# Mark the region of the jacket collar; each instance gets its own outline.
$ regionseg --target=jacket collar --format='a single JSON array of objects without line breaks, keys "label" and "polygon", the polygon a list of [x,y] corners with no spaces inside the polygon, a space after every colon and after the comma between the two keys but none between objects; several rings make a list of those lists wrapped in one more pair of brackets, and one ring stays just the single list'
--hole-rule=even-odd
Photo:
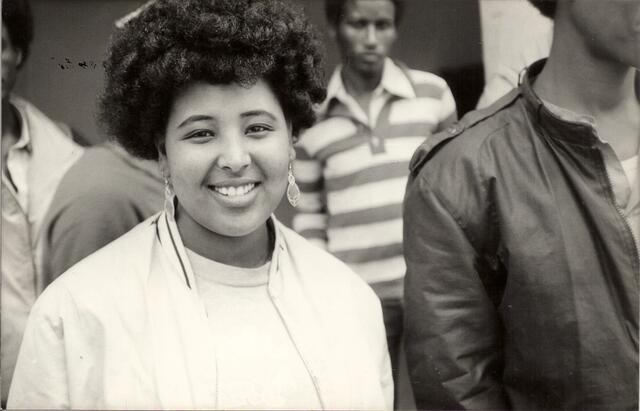
[{"label": "jacket collar", "polygon": [[[337,370],[342,369],[331,358],[323,344],[319,343],[323,339],[321,328],[309,325],[308,321],[316,315],[306,299],[306,294],[298,274],[300,263],[292,260],[284,229],[273,215],[266,223],[271,225],[275,234],[274,248],[269,273],[268,289],[272,300],[279,312],[291,338],[308,370],[324,409],[336,408],[341,402],[334,403],[330,402],[340,398],[341,388],[335,377]],[[215,338],[211,336],[206,337],[208,328],[204,303],[199,299],[194,275],[174,219],[168,212],[162,211],[152,220],[155,225],[156,236],[170,269],[166,270],[175,285],[180,284],[184,287],[172,287],[173,303],[185,307],[192,307],[196,310],[178,310],[186,315],[179,325],[184,336],[183,340],[185,356],[189,357],[188,366],[192,384],[199,387],[192,392],[195,404],[211,404],[216,395],[215,388],[202,385],[202,381],[210,381],[200,376],[211,372],[215,367],[215,350],[207,342],[215,346]],[[161,372],[162,386],[167,388],[168,392],[175,378],[169,367],[164,364],[160,367],[166,372]],[[171,357],[176,350],[171,348],[158,352],[157,358]],[[160,400],[166,405],[173,405],[175,400],[167,393],[168,397]],[[170,305],[160,297],[162,307],[156,307],[159,311]],[[165,327],[165,321],[156,321],[159,327]]]},{"label": "jacket collar", "polygon": [[21,110],[17,107],[26,106],[27,103],[19,97],[15,95],[10,95],[10,104],[12,109],[17,116],[19,122],[21,126],[21,132],[20,136],[18,140],[13,147],[17,149],[22,149],[26,150],[30,155],[32,151],[31,135],[29,131],[28,120],[26,116],[25,110]]},{"label": "jacket collar", "polygon": [[[542,59],[530,65],[521,79],[520,90],[525,102],[525,107],[531,118],[536,119],[532,123],[533,127],[538,128],[546,135],[552,138],[562,140],[574,144],[591,147],[597,145],[600,141],[592,125],[581,121],[568,121],[558,116],[548,109],[533,89],[533,84],[544,67],[547,59]],[[640,97],[640,75],[636,74],[636,93]]]},{"label": "jacket collar", "polygon": [[[172,211],[165,211],[158,214],[154,221],[156,232],[156,236],[169,260],[173,266],[174,271],[186,288],[193,291],[197,294],[195,277],[183,243]],[[278,290],[280,285],[278,265],[279,266],[282,253],[285,249],[285,243],[278,222],[273,214],[267,222],[275,237],[270,266],[269,271],[269,288]]]}]

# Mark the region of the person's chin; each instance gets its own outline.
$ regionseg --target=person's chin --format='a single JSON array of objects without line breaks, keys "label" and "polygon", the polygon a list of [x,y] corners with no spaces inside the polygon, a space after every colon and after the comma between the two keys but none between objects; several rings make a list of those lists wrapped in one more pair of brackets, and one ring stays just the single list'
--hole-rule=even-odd
[{"label": "person's chin", "polygon": [[375,74],[379,74],[382,70],[383,66],[383,60],[379,60],[359,59],[358,63],[359,71],[363,73],[366,73],[371,75]]},{"label": "person's chin", "polygon": [[224,225],[220,226],[215,230],[217,233],[227,237],[231,237],[238,238],[250,235],[267,223],[265,219],[258,218],[254,215],[234,216],[221,216],[224,220]]}]

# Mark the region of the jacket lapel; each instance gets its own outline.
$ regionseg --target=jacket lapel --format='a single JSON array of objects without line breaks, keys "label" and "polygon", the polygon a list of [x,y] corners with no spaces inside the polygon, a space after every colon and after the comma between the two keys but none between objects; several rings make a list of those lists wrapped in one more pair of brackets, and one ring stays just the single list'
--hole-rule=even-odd
[{"label": "jacket lapel", "polygon": [[315,270],[315,267],[306,266],[299,266],[298,261],[293,261],[278,222],[274,218],[276,229],[276,247],[269,277],[269,292],[301,357],[313,381],[323,409],[345,408],[345,404],[352,404],[352,398],[345,398],[345,395],[351,395],[341,383],[341,378],[345,376],[343,367],[336,363],[337,359],[328,352],[325,340],[328,332],[322,329],[322,323],[310,324],[309,319],[319,318],[311,302],[307,300],[305,290],[297,273],[301,270]]},{"label": "jacket lapel", "polygon": [[216,380],[215,345],[204,307],[197,295],[193,273],[175,224],[165,213],[161,213],[156,221],[157,227],[157,238],[150,267],[147,296],[149,303],[149,312],[155,361],[155,375],[160,401],[162,408],[216,408]]}]

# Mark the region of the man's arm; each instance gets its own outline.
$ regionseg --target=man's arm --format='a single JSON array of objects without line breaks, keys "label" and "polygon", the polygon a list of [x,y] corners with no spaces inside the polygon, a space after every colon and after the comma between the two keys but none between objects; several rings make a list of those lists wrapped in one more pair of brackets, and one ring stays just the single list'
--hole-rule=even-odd
[{"label": "man's arm", "polygon": [[294,173],[301,192],[300,199],[296,214],[293,219],[293,229],[313,243],[326,250],[327,232],[327,221],[322,163],[309,155],[302,145],[296,146],[296,159],[294,163]]},{"label": "man's arm", "polygon": [[404,213],[404,245],[408,271],[405,286],[405,315],[407,358],[418,409],[508,409],[508,403],[501,384],[502,362],[500,328],[498,315],[481,282],[476,267],[478,256],[462,228],[460,218],[451,212],[452,208],[436,194],[423,174],[408,185]]},{"label": "man's arm", "polygon": [[45,249],[43,259],[48,282],[52,281],[76,263],[122,235],[146,218],[134,205],[128,197],[113,190],[99,193],[91,191],[75,198],[55,213],[46,228]]}]

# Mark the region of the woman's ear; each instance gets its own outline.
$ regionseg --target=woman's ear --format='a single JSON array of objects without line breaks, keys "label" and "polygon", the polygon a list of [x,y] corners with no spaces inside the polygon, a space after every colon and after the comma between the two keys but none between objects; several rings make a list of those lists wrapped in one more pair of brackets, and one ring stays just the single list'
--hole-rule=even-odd
[{"label": "woman's ear", "polygon": [[298,136],[293,134],[293,125],[291,121],[289,119],[287,122],[287,130],[289,138],[290,143],[292,144],[296,144],[298,141]]},{"label": "woman's ear", "polygon": [[296,152],[294,147],[292,146],[294,145],[290,145],[289,150],[289,158],[290,162],[293,162],[296,158]]},{"label": "woman's ear", "polygon": [[166,151],[164,141],[159,141],[156,143],[156,147],[158,154],[158,162],[160,170],[162,175],[164,179],[169,179],[170,175],[167,158],[166,155]]},{"label": "woman's ear", "polygon": [[289,158],[291,163],[296,158],[296,154],[294,146],[298,141],[298,136],[293,134],[293,129],[292,122],[288,120],[287,125],[289,136]]}]

